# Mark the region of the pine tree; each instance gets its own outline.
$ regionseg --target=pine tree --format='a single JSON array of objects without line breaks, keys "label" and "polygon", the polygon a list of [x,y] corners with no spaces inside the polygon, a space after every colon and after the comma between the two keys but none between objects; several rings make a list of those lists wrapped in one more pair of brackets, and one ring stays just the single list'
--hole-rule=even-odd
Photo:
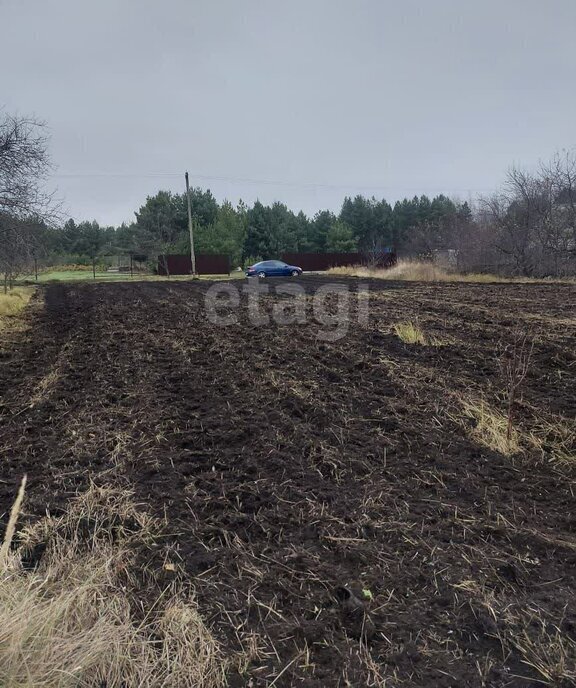
[{"label": "pine tree", "polygon": [[326,252],[340,252],[344,253],[357,251],[357,241],[352,230],[347,224],[340,220],[336,220],[329,229],[326,238]]}]

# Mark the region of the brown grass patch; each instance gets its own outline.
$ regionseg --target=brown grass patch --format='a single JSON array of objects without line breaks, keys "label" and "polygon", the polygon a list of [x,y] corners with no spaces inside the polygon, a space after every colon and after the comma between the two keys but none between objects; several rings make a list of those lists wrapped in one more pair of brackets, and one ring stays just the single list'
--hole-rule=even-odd
[{"label": "brown grass patch", "polygon": [[[48,517],[23,530],[19,548],[6,556],[0,564],[0,673],[2,685],[32,688],[58,688],[105,685],[110,688],[121,686],[219,688],[225,684],[224,665],[216,642],[200,617],[194,600],[184,586],[176,583],[164,591],[148,606],[137,593],[135,551],[137,545],[153,537],[160,525],[132,502],[130,492],[93,486],[73,502],[67,512],[58,518]],[[46,548],[34,570],[24,570],[23,560],[38,544]]]},{"label": "brown grass patch", "polygon": [[17,315],[23,310],[30,300],[34,292],[34,288],[16,287],[6,293],[0,292],[0,318],[5,317],[13,317]]},{"label": "brown grass patch", "polygon": [[396,335],[406,344],[416,344],[426,346],[441,346],[445,343],[438,338],[426,334],[419,325],[414,323],[411,321],[395,323],[393,328]]},{"label": "brown grass patch", "polygon": [[358,277],[400,281],[447,282],[494,283],[574,283],[575,279],[539,279],[524,277],[505,277],[488,273],[467,273],[449,272],[431,262],[411,260],[400,260],[393,268],[371,268],[364,266],[346,266],[331,268],[327,274],[354,276]]},{"label": "brown grass patch", "polygon": [[426,345],[426,337],[420,327],[409,321],[410,322],[396,323],[394,326],[395,333],[404,343]]},{"label": "brown grass patch", "polygon": [[470,434],[476,441],[485,446],[504,455],[512,455],[518,452],[520,446],[518,431],[514,428],[508,429],[508,419],[505,414],[492,407],[484,400],[463,399],[461,402],[464,415],[471,427]]}]

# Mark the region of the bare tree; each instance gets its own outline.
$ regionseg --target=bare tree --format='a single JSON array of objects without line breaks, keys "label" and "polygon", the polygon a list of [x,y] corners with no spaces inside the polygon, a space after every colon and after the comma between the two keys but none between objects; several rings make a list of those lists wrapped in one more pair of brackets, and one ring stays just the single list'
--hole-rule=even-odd
[{"label": "bare tree", "polygon": [[514,167],[508,172],[505,186],[501,193],[483,201],[484,219],[493,227],[493,245],[506,261],[509,272],[526,276],[560,276],[576,273],[576,158],[572,152],[554,156],[550,163],[542,164],[536,172],[530,173]]},{"label": "bare tree", "polygon": [[43,184],[51,168],[47,147],[48,140],[44,123],[32,118],[22,118],[10,116],[5,116],[0,122],[0,210],[16,216],[28,216],[32,215],[46,219],[55,211],[53,196],[43,191]]},{"label": "bare tree", "polygon": [[7,115],[0,119],[0,271],[4,276],[4,289],[10,286],[14,278],[26,268],[36,255],[41,244],[41,230],[47,224],[55,222],[58,218],[58,206],[53,195],[44,191],[44,184],[51,167],[47,146],[48,142],[44,124],[33,118],[15,117]]},{"label": "bare tree", "polygon": [[576,270],[576,156],[573,150],[560,154],[556,154],[549,163],[540,165],[540,174],[546,183],[549,208],[549,223],[546,227],[545,241],[554,263],[555,275],[574,274]]},{"label": "bare tree", "polygon": [[499,231],[496,241],[496,247],[509,258],[514,273],[529,276],[534,275],[537,266],[538,240],[542,227],[546,224],[547,202],[545,193],[540,179],[518,168],[511,168],[508,173],[504,190],[501,194],[490,199],[489,206]]}]

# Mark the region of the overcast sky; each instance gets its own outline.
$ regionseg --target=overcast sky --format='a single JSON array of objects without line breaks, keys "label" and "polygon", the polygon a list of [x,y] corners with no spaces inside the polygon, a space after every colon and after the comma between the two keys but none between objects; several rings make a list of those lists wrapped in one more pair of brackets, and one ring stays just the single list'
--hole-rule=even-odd
[{"label": "overcast sky", "polygon": [[406,195],[444,193],[466,199],[496,188],[510,163],[529,166],[563,148],[576,146],[576,0],[196,0],[0,0],[0,107],[7,113],[33,114],[46,121],[52,134],[51,153],[57,168],[53,181],[72,217],[114,224],[130,220],[147,195],[162,189],[183,190],[183,173],[188,168],[193,184],[210,188],[218,199],[283,201],[296,210],[338,209],[345,194],[364,193],[394,201]]}]

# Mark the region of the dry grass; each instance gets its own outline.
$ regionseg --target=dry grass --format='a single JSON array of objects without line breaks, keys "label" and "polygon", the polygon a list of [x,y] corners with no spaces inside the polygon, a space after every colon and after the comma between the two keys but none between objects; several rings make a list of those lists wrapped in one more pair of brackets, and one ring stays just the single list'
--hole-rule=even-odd
[{"label": "dry grass", "polygon": [[24,497],[25,489],[27,480],[27,476],[25,474],[22,479],[18,493],[11,510],[4,537],[4,539],[0,548],[0,570],[4,569],[8,562],[10,555],[10,549],[15,533],[17,521],[21,508]]},{"label": "dry grass", "polygon": [[35,405],[48,398],[67,369],[70,358],[71,350],[74,345],[73,339],[65,343],[61,348],[56,358],[46,373],[37,383],[34,387],[30,400],[30,405]]},{"label": "dry grass", "polygon": [[455,414],[450,414],[451,419],[466,426],[473,439],[483,445],[506,456],[510,456],[531,450],[536,450],[541,453],[542,460],[572,470],[576,467],[576,428],[565,418],[551,417],[548,421],[540,417],[534,420],[529,431],[524,432],[510,424],[507,414],[496,409],[483,399],[473,398],[459,398],[464,418]]},{"label": "dry grass", "polygon": [[471,434],[476,441],[485,446],[504,455],[513,455],[519,451],[519,438],[517,430],[513,427],[509,429],[507,416],[498,410],[492,407],[482,399],[478,400],[463,399],[461,403],[465,417],[472,423]]},{"label": "dry grass", "polygon": [[554,619],[545,611],[532,604],[511,604],[507,596],[500,596],[482,582],[476,580],[463,582],[455,586],[469,597],[469,605],[476,617],[484,613],[490,620],[490,635],[499,641],[505,654],[517,654],[523,663],[534,670],[541,678],[537,681],[544,685],[556,686],[573,685],[576,680],[576,642],[567,634],[561,630],[562,619]]},{"label": "dry grass", "polygon": [[39,381],[30,400],[30,405],[35,405],[45,399],[49,392],[56,384],[60,378],[61,373],[60,366],[56,365]]},{"label": "dry grass", "polygon": [[445,342],[436,337],[426,334],[419,325],[414,323],[411,321],[407,321],[394,324],[393,328],[396,335],[406,344],[416,344],[426,346],[442,346]]},{"label": "dry grass", "polygon": [[431,262],[423,261],[400,260],[393,268],[371,268],[363,266],[347,266],[331,268],[327,274],[341,275],[390,280],[409,281],[436,282],[506,283],[547,283],[574,282],[574,279],[558,280],[541,280],[524,277],[505,277],[487,273],[470,273],[466,274],[454,272],[449,272]]},{"label": "dry grass", "polygon": [[100,487],[92,484],[89,489],[72,500],[64,513],[57,517],[49,515],[38,521],[22,528],[18,538],[21,550],[27,552],[41,544],[56,543],[56,547],[66,544],[79,548],[89,534],[92,545],[98,542],[108,543],[121,542],[127,546],[133,539],[139,543],[151,540],[161,527],[161,522],[151,517],[147,512],[140,509],[132,500],[130,492],[110,487]]},{"label": "dry grass", "polygon": [[31,297],[34,292],[34,288],[19,287],[15,287],[6,294],[0,291],[0,317],[14,317],[20,313],[28,303]]},{"label": "dry grass", "polygon": [[[224,665],[216,642],[198,614],[194,601],[181,585],[172,585],[148,606],[139,598],[134,570],[136,545],[152,537],[159,524],[137,508],[128,492],[94,487],[73,502],[67,512],[59,518],[48,517],[23,531],[21,546],[0,564],[0,685],[12,688],[62,688],[82,686],[119,686],[219,688],[225,684]],[[23,556],[38,545],[46,548],[35,570],[25,570],[22,564]]]},{"label": "dry grass", "polygon": [[394,326],[394,330],[396,334],[404,343],[425,345],[427,341],[424,333],[420,327],[409,321],[408,322],[396,323]]},{"label": "dry grass", "polygon": [[548,685],[555,686],[562,685],[573,685],[576,680],[576,643],[557,627],[547,623],[540,614],[528,613],[520,620],[519,628],[500,639],[503,647],[509,646],[514,648],[521,654],[524,663],[536,670]]},{"label": "dry grass", "polygon": [[571,468],[576,467],[576,426],[566,419],[557,418],[552,421],[539,420],[541,421],[536,423],[529,437],[530,442],[534,447],[542,452],[543,457],[547,458],[558,464]]}]

